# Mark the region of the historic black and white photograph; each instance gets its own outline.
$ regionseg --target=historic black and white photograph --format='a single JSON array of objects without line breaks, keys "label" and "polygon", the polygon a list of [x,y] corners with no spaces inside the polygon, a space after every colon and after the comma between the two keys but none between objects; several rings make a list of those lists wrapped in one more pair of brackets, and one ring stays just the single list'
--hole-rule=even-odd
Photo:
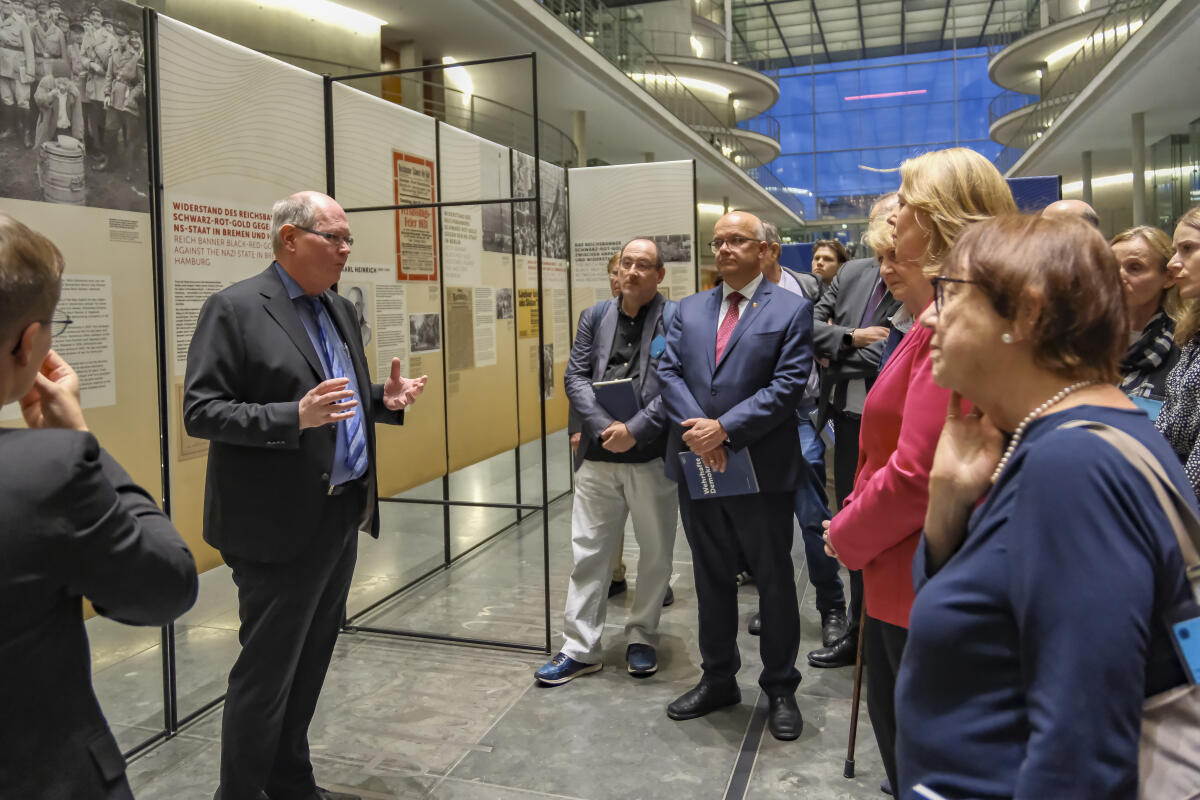
[{"label": "historic black and white photograph", "polygon": [[118,0],[57,0],[39,3],[0,1],[0,195],[19,199],[149,212],[144,48],[141,7]]},{"label": "historic black and white photograph", "polygon": [[487,252],[506,253],[512,253],[513,240],[512,213],[510,204],[493,204],[481,205],[482,217],[482,249]]},{"label": "historic black and white photograph", "polygon": [[554,345],[550,343],[542,345],[543,364],[542,365],[542,375],[544,394],[545,399],[552,399],[554,395]]},{"label": "historic black and white photograph", "polygon": [[496,319],[513,319],[514,315],[513,292],[512,288],[505,287],[496,289]]},{"label": "historic black and white photograph", "polygon": [[551,165],[543,164],[541,172],[541,192],[543,247],[543,258],[566,260],[569,256],[569,250],[567,234],[568,214],[565,178],[565,171]]},{"label": "historic black and white photograph", "polygon": [[410,352],[417,353],[435,351],[441,349],[441,337],[440,314],[436,313],[409,314]]},{"label": "historic black and white photograph", "polygon": [[662,235],[654,236],[653,240],[664,263],[692,262],[692,236],[688,234],[676,234],[674,235]]},{"label": "historic black and white photograph", "polygon": [[339,284],[339,292],[354,305],[364,347],[369,345],[373,336],[368,299],[370,290],[368,286],[348,284],[343,282]]},{"label": "historic black and white photograph", "polygon": [[[512,226],[513,248],[516,253],[531,256],[536,255],[536,224],[535,205],[531,202],[517,202],[512,205]],[[512,162],[512,197],[531,197],[535,194],[534,162],[533,157],[514,150]]]}]

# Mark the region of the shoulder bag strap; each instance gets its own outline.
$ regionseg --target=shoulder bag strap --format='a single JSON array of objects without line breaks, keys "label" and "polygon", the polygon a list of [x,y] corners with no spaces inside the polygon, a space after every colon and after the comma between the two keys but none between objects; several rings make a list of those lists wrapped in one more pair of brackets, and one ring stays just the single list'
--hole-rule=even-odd
[{"label": "shoulder bag strap", "polygon": [[1183,558],[1186,575],[1196,602],[1200,605],[1200,523],[1192,509],[1166,474],[1157,458],[1137,439],[1125,432],[1103,423],[1085,420],[1079,420],[1062,424],[1060,428],[1083,428],[1105,440],[1126,458],[1146,479],[1156,496],[1174,531]]}]

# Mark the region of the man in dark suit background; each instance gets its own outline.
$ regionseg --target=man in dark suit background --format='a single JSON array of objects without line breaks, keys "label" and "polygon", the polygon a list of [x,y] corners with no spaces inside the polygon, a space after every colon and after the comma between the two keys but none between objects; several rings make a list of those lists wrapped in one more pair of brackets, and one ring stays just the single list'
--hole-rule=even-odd
[{"label": "man in dark suit background", "polygon": [[132,800],[123,758],[92,689],[90,656],[81,602],[85,595],[99,614],[127,624],[165,626],[191,607],[197,592],[196,566],[187,547],[154,501],[89,434],[80,404],[78,375],[50,347],[52,335],[66,329],[70,318],[56,309],[64,260],[51,241],[0,211],[0,407],[18,400],[28,430],[0,429],[0,609],[0,704],[4,717],[0,731],[0,796],[8,798]]},{"label": "man in dark suit background", "polygon": [[[612,554],[621,545],[626,515],[631,515],[639,550],[636,588],[626,627],[626,671],[638,678],[657,672],[657,631],[670,576],[678,513],[675,485],[664,476],[665,430],[657,362],[665,349],[665,323],[674,304],[657,291],[665,275],[665,266],[653,240],[639,238],[628,242],[619,255],[618,296],[587,309],[581,316],[564,379],[566,392],[582,429],[574,460],[576,474],[572,521],[573,566],[564,615],[564,643],[561,651],[534,674],[541,684],[556,685],[602,668],[601,636],[605,621]],[[641,408],[627,420],[616,417],[596,398],[593,382],[630,379]]]},{"label": "man in dark suit background", "polygon": [[238,587],[241,651],[230,675],[223,716],[220,800],[314,800],[328,796],[315,784],[306,735],[333,651],[353,573],[359,528],[378,536],[374,422],[401,424],[404,410],[424,388],[426,378],[403,378],[397,357],[385,384],[371,384],[356,313],[351,303],[330,290],[341,274],[353,242],[345,213],[332,197],[304,191],[274,204],[271,231],[276,260],[262,273],[210,296],[202,308],[188,354],[183,417],[189,435],[210,440],[205,497],[204,538],[221,552]]},{"label": "man in dark suit background", "polygon": [[[777,739],[796,739],[803,724],[794,696],[801,676],[794,666],[801,634],[792,557],[794,495],[807,470],[796,431],[796,408],[801,399],[812,362],[812,304],[764,279],[759,264],[767,246],[761,220],[750,214],[735,211],[718,220],[711,244],[723,285],[683,299],[667,336],[667,349],[660,366],[669,432],[666,461],[667,476],[678,483],[681,516],[692,554],[699,610],[699,638],[703,675],[698,685],[671,703],[666,711],[673,720],[691,719],[741,701],[736,676],[738,670],[736,584],[732,574],[740,554],[755,576],[760,599],[762,672],[758,681],[770,700],[768,727]],[[748,449],[759,484],[758,494],[692,500],[677,453],[691,451],[716,471],[724,470],[728,449]]]},{"label": "man in dark suit background", "polygon": [[[886,289],[880,277],[878,260],[874,256],[850,261],[843,265],[814,309],[813,343],[816,356],[827,364],[821,375],[821,391],[818,407],[818,426],[831,419],[834,427],[834,483],[838,510],[852,491],[858,464],[858,446],[863,401],[879,370],[882,351],[891,332],[890,319],[901,306]],[[851,599],[846,632],[840,639],[808,654],[808,664],[817,667],[839,667],[855,663],[862,603],[862,576],[855,570],[851,575]],[[883,225],[898,203],[898,196],[894,193],[880,199],[871,210],[869,230]]]}]

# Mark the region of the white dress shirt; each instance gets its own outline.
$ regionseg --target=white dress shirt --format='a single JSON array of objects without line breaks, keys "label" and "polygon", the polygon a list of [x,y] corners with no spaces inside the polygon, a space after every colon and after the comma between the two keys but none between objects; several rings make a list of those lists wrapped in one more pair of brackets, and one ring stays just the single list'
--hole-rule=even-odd
[{"label": "white dress shirt", "polygon": [[730,304],[729,295],[737,291],[743,296],[738,305],[738,319],[739,323],[744,314],[752,296],[753,296],[764,278],[760,272],[756,277],[739,290],[734,290],[726,283],[722,283],[722,301],[719,311],[716,328],[719,332],[721,324],[728,312]]}]

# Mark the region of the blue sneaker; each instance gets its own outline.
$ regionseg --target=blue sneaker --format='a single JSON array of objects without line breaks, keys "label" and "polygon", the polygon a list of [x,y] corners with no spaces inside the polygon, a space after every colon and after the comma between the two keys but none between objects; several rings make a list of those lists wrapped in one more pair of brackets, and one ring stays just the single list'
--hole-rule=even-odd
[{"label": "blue sneaker", "polygon": [[655,649],[648,644],[636,643],[628,646],[626,651],[627,671],[635,677],[647,677],[654,674],[658,667]]},{"label": "blue sneaker", "polygon": [[544,665],[535,672],[535,679],[545,685],[557,685],[565,683],[576,677],[601,670],[602,662],[587,664],[575,660],[560,651],[552,660]]}]

